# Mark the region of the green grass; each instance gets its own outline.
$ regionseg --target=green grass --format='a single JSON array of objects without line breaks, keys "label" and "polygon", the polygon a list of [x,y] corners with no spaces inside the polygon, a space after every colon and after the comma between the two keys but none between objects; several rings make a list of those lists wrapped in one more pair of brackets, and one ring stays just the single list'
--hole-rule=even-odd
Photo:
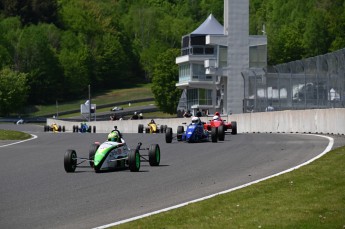
[{"label": "green grass", "polygon": [[[151,91],[151,84],[141,84],[134,88],[118,89],[104,92],[97,95],[92,95],[91,99],[93,104],[94,103],[98,105],[108,104],[132,100],[148,98],[153,98],[153,95]],[[35,107],[28,110],[33,110],[28,114],[31,116],[40,116],[50,114],[54,114],[57,112],[57,108],[59,112],[67,111],[71,110],[80,109],[80,104],[84,104],[88,98],[86,97],[85,99],[72,101],[68,102],[59,102],[57,107],[56,104],[35,106]]]},{"label": "green grass", "polygon": [[308,228],[312,229],[319,228],[345,228],[345,146],[330,152],[321,158],[306,166],[294,171],[230,193],[218,196],[208,200],[188,205],[188,206],[120,225],[113,228],[163,228],[167,229],[174,228],[198,229],[209,228],[289,228],[293,229],[298,228]]},{"label": "green grass", "polygon": [[0,129],[0,140],[23,140],[31,138],[31,135],[26,133],[16,131],[8,130],[4,130]]}]

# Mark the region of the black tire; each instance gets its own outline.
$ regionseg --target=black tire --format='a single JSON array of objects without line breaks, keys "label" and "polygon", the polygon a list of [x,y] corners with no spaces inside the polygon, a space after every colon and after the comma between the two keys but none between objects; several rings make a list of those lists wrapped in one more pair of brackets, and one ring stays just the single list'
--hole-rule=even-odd
[{"label": "black tire", "polygon": [[96,126],[93,126],[93,133],[96,133]]},{"label": "black tire", "polygon": [[138,127],[138,133],[143,133],[144,127],[144,125],[143,124],[139,124]]},{"label": "black tire", "polygon": [[87,132],[90,133],[91,133],[92,127],[93,126],[88,126]]},{"label": "black tire", "polygon": [[218,127],[218,140],[220,141],[224,141],[225,137],[225,127],[226,126],[222,125]]},{"label": "black tire", "polygon": [[231,133],[232,135],[236,135],[237,133],[237,122],[233,121],[235,122],[231,122],[232,129]]},{"label": "black tire", "polygon": [[[95,154],[99,147],[99,144],[95,144],[95,143],[91,145],[89,151],[89,160],[94,160],[94,158]],[[94,163],[93,161],[89,161],[90,166],[93,168],[94,168]]]},{"label": "black tire", "polygon": [[184,132],[184,127],[182,126],[178,126],[177,129],[177,140],[180,141],[182,140],[182,136]]},{"label": "black tire", "polygon": [[131,172],[138,172],[140,169],[140,155],[139,150],[134,150],[136,151],[130,151],[128,155],[128,160],[129,168]]},{"label": "black tire", "polygon": [[159,166],[160,162],[160,148],[158,144],[151,144],[149,150],[149,162],[150,166]]},{"label": "black tire", "polygon": [[59,124],[58,128],[58,132],[61,132],[62,130],[61,126]]},{"label": "black tire", "polygon": [[166,143],[171,143],[172,142],[173,132],[171,127],[168,127],[166,131],[165,136]]},{"label": "black tire", "polygon": [[44,132],[47,132],[47,125],[44,125]]},{"label": "black tire", "polygon": [[64,168],[67,173],[75,172],[77,165],[77,155],[75,150],[68,150],[65,152],[64,159]]},{"label": "black tire", "polygon": [[218,138],[218,128],[216,127],[212,127],[211,130],[211,138],[212,142],[217,142]]},{"label": "black tire", "polygon": [[145,128],[145,133],[150,133],[150,128],[148,127]]},{"label": "black tire", "polygon": [[65,132],[65,126],[62,127],[62,132]]}]

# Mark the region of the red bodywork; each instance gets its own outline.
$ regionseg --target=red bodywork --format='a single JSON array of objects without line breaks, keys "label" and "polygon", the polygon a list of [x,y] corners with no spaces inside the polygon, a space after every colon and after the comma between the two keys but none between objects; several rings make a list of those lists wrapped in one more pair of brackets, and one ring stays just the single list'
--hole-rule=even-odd
[{"label": "red bodywork", "polygon": [[204,128],[205,130],[209,130],[210,131],[212,127],[218,127],[222,125],[224,126],[224,131],[229,130],[227,129],[232,129],[232,127],[231,123],[228,123],[223,120],[224,119],[219,118],[219,120],[210,120],[210,122],[208,123],[204,123]]}]

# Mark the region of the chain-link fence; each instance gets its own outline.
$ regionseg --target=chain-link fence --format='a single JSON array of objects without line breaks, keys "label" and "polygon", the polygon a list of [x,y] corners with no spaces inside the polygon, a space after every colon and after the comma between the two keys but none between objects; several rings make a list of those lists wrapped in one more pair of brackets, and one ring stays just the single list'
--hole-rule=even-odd
[{"label": "chain-link fence", "polygon": [[243,72],[244,81],[245,85],[244,90],[244,112],[259,112],[277,110],[306,109],[336,108],[345,107],[345,49],[323,55],[278,65],[264,69],[253,69],[247,72]]}]

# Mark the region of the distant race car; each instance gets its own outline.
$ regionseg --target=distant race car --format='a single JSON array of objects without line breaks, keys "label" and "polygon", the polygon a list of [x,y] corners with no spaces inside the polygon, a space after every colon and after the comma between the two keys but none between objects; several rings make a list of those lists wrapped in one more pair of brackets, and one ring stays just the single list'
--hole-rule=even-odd
[{"label": "distant race car", "polygon": [[73,125],[73,132],[76,133],[80,132],[81,133],[91,133],[93,130],[93,133],[96,133],[96,126],[93,126],[93,128],[85,123],[81,123],[79,127],[78,125]]},{"label": "distant race car", "polygon": [[237,135],[237,122],[234,122],[236,121],[229,123],[225,121],[227,120],[223,120],[218,112],[216,112],[212,119],[208,123],[204,123],[204,129],[210,131],[211,131],[212,127],[217,127],[218,129],[218,137],[220,141],[223,141],[225,136],[225,131],[228,131],[226,130],[231,129],[231,134],[235,135],[236,133]]},{"label": "distant race car", "polygon": [[48,131],[55,132],[65,132],[65,126],[60,127],[62,126],[55,124],[57,123],[53,123],[53,124],[49,126],[50,125],[45,125],[44,128],[44,132],[50,132]]},{"label": "distant race car", "polygon": [[123,110],[123,107],[118,107],[116,106],[109,111],[116,111]]},{"label": "distant race car", "polygon": [[[184,126],[178,126],[177,130],[177,134],[176,137],[177,141],[184,141],[190,143],[203,142],[208,141],[217,142],[218,140],[218,134],[217,129],[216,127],[212,127],[210,132],[204,129],[203,124],[199,118],[195,117],[192,118],[192,123],[190,123],[187,127],[186,131],[184,131]],[[165,140],[166,138],[166,143],[171,143],[173,138],[173,133],[172,128],[168,127],[166,131]]]},{"label": "distant race car", "polygon": [[[85,162],[88,162],[91,168],[93,168],[95,172],[107,171],[111,170],[124,169],[128,168],[132,172],[136,172],[140,170],[140,166],[142,161],[149,162],[150,166],[159,166],[161,157],[160,152],[160,148],[158,144],[151,144],[149,148],[141,148],[143,143],[139,142],[136,147],[135,150],[131,150],[127,145],[120,132],[116,128],[108,135],[108,139],[100,145],[99,141],[92,144],[89,150],[89,156],[86,158],[77,157],[77,154],[75,150],[70,149],[65,152],[64,159],[64,168],[67,173],[75,172],[77,167],[86,167],[84,166],[79,166]],[[140,150],[147,150],[149,154],[145,155],[140,154]]]},{"label": "distant race car", "polygon": [[166,131],[167,125],[162,125],[158,126],[158,123],[157,125],[153,119],[148,124],[146,128],[145,129],[143,124],[139,124],[138,127],[138,133],[144,133],[144,129],[145,131],[145,133],[165,133]]}]

